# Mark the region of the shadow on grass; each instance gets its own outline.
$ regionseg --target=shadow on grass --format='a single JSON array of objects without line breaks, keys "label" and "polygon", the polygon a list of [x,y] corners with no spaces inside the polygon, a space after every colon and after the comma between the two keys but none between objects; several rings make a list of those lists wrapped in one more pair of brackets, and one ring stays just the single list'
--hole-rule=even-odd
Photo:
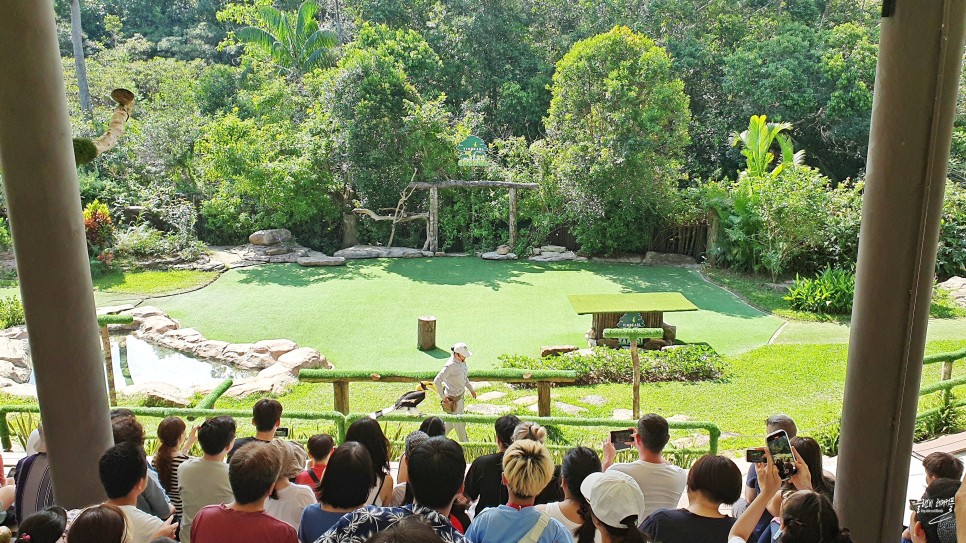
[{"label": "shadow on grass", "polygon": [[386,271],[406,278],[415,282],[442,285],[480,285],[498,291],[502,286],[510,283],[527,285],[531,284],[520,278],[525,275],[545,271],[532,263],[507,261],[491,261],[470,257],[448,257],[428,259],[396,259],[389,261],[385,267]]},{"label": "shadow on grass", "polygon": [[373,261],[350,261],[345,266],[316,268],[300,266],[296,264],[269,264],[238,269],[237,273],[242,277],[238,281],[243,284],[270,285],[301,287],[330,281],[349,280],[363,280],[376,278],[377,274],[373,273],[374,269],[385,267],[385,263]]},{"label": "shadow on grass", "polygon": [[437,346],[433,349],[428,351],[420,351],[420,352],[433,358],[439,360],[443,360],[448,359],[450,355],[450,351],[441,348]]},{"label": "shadow on grass", "polygon": [[122,271],[113,271],[93,278],[93,287],[97,290],[106,291],[110,291],[111,289],[125,284],[125,273]]}]

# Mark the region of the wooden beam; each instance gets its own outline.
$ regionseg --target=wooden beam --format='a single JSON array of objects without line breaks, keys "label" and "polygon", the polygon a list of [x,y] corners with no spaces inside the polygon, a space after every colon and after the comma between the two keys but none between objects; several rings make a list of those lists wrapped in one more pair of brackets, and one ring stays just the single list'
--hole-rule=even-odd
[{"label": "wooden beam", "polygon": [[534,189],[538,189],[539,185],[535,183],[527,183],[484,180],[473,181],[463,180],[445,180],[434,183],[428,182],[415,182],[408,185],[408,188],[418,189],[451,188],[469,188],[482,187],[505,188]]},{"label": "wooden beam", "polygon": [[551,387],[551,383],[544,381],[538,382],[538,416],[543,417],[549,417],[551,410],[551,396],[550,391]]},{"label": "wooden beam", "polygon": [[408,222],[420,220],[429,220],[429,213],[421,213],[405,214],[397,220],[393,215],[378,215],[372,210],[361,208],[356,208],[352,210],[354,214],[366,216],[375,221],[385,221]]},{"label": "wooden beam", "polygon": [[517,234],[517,224],[516,220],[517,216],[517,188],[512,186],[509,190],[509,245],[511,249],[515,247]]},{"label": "wooden beam", "polygon": [[438,238],[439,222],[439,199],[438,188],[434,186],[430,186],[430,197],[429,224],[428,228],[429,232],[429,251],[435,253],[439,251],[439,242]]}]

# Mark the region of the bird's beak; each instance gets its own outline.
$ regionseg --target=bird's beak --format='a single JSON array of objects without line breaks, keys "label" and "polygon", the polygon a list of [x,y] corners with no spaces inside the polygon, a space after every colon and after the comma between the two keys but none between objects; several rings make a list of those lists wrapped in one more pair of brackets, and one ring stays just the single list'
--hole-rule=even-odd
[{"label": "bird's beak", "polygon": [[435,386],[433,382],[424,381],[420,383],[423,390],[427,390],[431,389],[435,390]]}]

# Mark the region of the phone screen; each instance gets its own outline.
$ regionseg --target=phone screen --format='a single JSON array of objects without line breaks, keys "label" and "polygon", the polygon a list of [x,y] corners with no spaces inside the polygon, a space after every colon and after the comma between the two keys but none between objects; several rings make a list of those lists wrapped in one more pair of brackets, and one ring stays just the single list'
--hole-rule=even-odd
[{"label": "phone screen", "polygon": [[289,429],[285,427],[278,427],[275,433],[275,437],[280,438],[285,438],[289,437]]},{"label": "phone screen", "polygon": [[765,463],[767,460],[764,450],[760,449],[746,449],[746,461],[749,463]]},{"label": "phone screen", "polygon": [[616,450],[620,450],[630,448],[630,445],[626,444],[633,441],[633,432],[629,430],[610,431],[610,439]]},{"label": "phone screen", "polygon": [[795,464],[795,460],[787,434],[784,430],[779,430],[768,435],[766,439],[768,448],[778,470],[781,479],[785,480],[789,478],[797,472]]}]

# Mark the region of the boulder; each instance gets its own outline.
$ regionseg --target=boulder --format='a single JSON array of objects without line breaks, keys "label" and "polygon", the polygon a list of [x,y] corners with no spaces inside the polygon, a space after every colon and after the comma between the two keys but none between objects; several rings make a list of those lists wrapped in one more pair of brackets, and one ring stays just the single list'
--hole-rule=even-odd
[{"label": "boulder", "polygon": [[18,340],[26,340],[28,337],[26,326],[22,325],[17,325],[19,326],[14,326],[1,331],[0,332],[0,337]]},{"label": "boulder", "polygon": [[692,257],[684,255],[669,253],[661,253],[650,251],[646,254],[642,264],[649,266],[674,266],[693,267],[697,265],[696,260]]},{"label": "boulder", "polygon": [[30,357],[29,352],[29,346],[26,340],[22,340],[0,337],[0,360],[10,362],[19,367],[31,367],[28,361]]},{"label": "boulder", "polygon": [[263,340],[255,343],[256,348],[261,349],[265,349],[272,358],[278,359],[285,354],[297,349],[298,345],[293,341],[286,339],[274,339],[272,340]]},{"label": "boulder", "polygon": [[562,253],[567,251],[566,247],[554,245],[545,245],[540,248],[541,253]]},{"label": "boulder", "polygon": [[563,345],[559,346],[542,346],[540,355],[542,359],[550,356],[572,352],[578,350],[577,346],[571,345]]},{"label": "boulder", "polygon": [[496,248],[496,253],[500,255],[506,255],[510,253],[511,252],[511,248],[507,245],[501,245]]},{"label": "boulder", "polygon": [[332,367],[326,358],[317,350],[312,348],[302,347],[293,350],[282,355],[278,359],[278,363],[287,368],[293,375],[297,375],[301,369],[311,369],[322,368],[331,369]]},{"label": "boulder", "polygon": [[483,259],[488,260],[502,261],[505,260],[515,260],[519,257],[514,253],[501,254],[495,251],[483,253],[479,256]]},{"label": "boulder", "polygon": [[275,363],[275,360],[271,357],[267,348],[263,346],[257,346],[253,344],[228,344],[222,352],[221,360],[244,369],[263,369]]},{"label": "boulder", "polygon": [[207,340],[196,346],[195,355],[204,358],[221,359],[224,349],[230,344],[223,341]]},{"label": "boulder", "polygon": [[249,236],[249,241],[252,245],[269,246],[280,243],[287,242],[292,240],[292,235],[290,231],[286,229],[270,229],[268,230],[260,230],[253,233]]},{"label": "boulder", "polygon": [[148,407],[189,407],[191,404],[191,399],[188,392],[168,383],[158,382],[145,382],[123,387],[117,392],[125,396],[140,396],[144,398],[144,405]]},{"label": "boulder", "polygon": [[636,254],[627,255],[612,257],[595,257],[591,260],[598,262],[609,263],[634,264],[641,264],[644,258],[644,255]]},{"label": "boulder", "polygon": [[961,307],[966,307],[966,278],[956,276],[958,277],[953,277],[944,282],[939,284],[938,287],[951,291],[951,296]]},{"label": "boulder", "polygon": [[225,395],[232,398],[239,399],[254,395],[274,394],[279,395],[285,393],[298,382],[297,380],[284,365],[277,363],[257,373],[256,377],[241,380],[226,391]]},{"label": "boulder", "polygon": [[31,374],[30,368],[18,366],[8,361],[0,360],[0,378],[8,379],[18,384],[23,384],[28,382]]},{"label": "boulder", "polygon": [[287,247],[283,246],[275,247],[273,246],[264,251],[264,254],[268,256],[275,256],[282,255],[290,253],[290,251]]},{"label": "boulder", "polygon": [[165,316],[152,316],[146,318],[141,321],[139,330],[140,334],[152,337],[159,337],[172,330],[180,328],[177,322]]},{"label": "boulder", "polygon": [[191,353],[195,352],[198,346],[206,341],[205,337],[201,333],[194,329],[190,328],[184,329],[176,329],[167,331],[158,339],[158,343],[179,351]]},{"label": "boulder", "polygon": [[312,257],[308,256],[299,258],[295,261],[301,266],[306,267],[341,266],[345,265],[346,261],[345,257],[331,257],[322,255],[321,257]]},{"label": "boulder", "polygon": [[430,257],[435,256],[433,252],[411,248],[397,247],[385,247],[365,245],[359,245],[352,247],[339,250],[334,253],[334,257],[341,257],[347,259],[390,258],[409,258]]},{"label": "boulder", "polygon": [[152,306],[142,306],[121,312],[123,314],[132,316],[136,320],[143,320],[150,317],[159,316],[167,317],[166,313],[159,308]]},{"label": "boulder", "polygon": [[528,259],[531,261],[538,262],[548,262],[571,261],[578,259],[576,255],[573,251],[547,251],[545,246],[540,254],[532,256]]}]

